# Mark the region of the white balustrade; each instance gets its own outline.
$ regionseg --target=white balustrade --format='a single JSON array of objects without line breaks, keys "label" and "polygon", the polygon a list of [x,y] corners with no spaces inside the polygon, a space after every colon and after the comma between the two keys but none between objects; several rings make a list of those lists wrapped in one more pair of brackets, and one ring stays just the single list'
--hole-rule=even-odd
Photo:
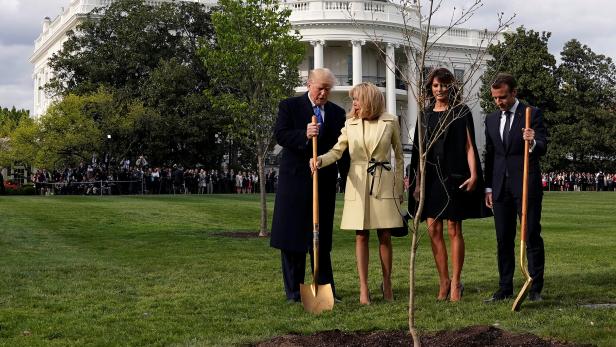
[{"label": "white balustrade", "polygon": [[385,4],[381,2],[365,2],[364,5],[364,10],[368,12],[385,12]]},{"label": "white balustrade", "polygon": [[325,1],[324,4],[324,9],[327,10],[343,10],[347,11],[350,10],[351,6],[350,7],[350,2],[346,1]]}]

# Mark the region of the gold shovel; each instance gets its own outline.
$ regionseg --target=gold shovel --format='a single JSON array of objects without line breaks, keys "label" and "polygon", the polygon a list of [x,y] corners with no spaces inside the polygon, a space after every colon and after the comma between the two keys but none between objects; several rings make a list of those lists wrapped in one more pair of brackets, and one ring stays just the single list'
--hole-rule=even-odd
[{"label": "gold shovel", "polygon": [[[525,141],[523,174],[522,201],[521,221],[520,226],[520,265],[521,271],[526,279],[525,283],[516,298],[512,307],[512,311],[519,311],[522,303],[526,297],[532,283],[532,279],[528,271],[526,261],[526,242],[527,220],[528,188],[528,176],[529,154],[529,141]],[[530,128],[531,108],[527,106],[525,116],[525,128]]]},{"label": "gold shovel", "polygon": [[[302,303],[305,310],[314,314],[319,314],[323,311],[328,310],[332,310],[334,305],[334,297],[331,284],[317,285],[318,276],[319,254],[319,216],[318,193],[318,169],[313,172],[313,259],[314,263],[313,268],[313,272],[312,285],[300,284],[300,294]],[[313,162],[317,163],[317,137],[312,137],[313,157]],[[316,125],[316,117],[312,116],[312,123]]]}]

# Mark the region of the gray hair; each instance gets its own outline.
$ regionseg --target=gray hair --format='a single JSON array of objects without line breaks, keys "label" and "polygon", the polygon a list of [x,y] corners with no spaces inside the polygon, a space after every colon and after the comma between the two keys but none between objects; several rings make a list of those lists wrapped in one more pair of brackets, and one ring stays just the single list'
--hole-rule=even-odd
[{"label": "gray hair", "polygon": [[327,84],[333,87],[337,84],[336,76],[327,68],[317,68],[310,71],[308,78],[308,83],[315,83],[319,82]]}]

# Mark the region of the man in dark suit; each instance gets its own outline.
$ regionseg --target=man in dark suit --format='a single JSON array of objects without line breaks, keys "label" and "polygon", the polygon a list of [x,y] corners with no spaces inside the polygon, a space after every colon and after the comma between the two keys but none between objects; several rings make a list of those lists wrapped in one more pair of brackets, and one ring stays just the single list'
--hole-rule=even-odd
[{"label": "man in dark suit", "polygon": [[[270,246],[281,250],[282,272],[287,301],[292,302],[300,302],[299,284],[304,282],[305,270],[306,252],[310,251],[312,265],[312,181],[309,160],[312,156],[312,137],[318,136],[318,153],[323,154],[333,147],[345,122],[345,110],[328,100],[329,92],[335,84],[335,78],[329,69],[322,69],[311,70],[307,84],[308,92],[303,95],[286,99],[280,102],[274,134],[279,145],[283,147],[280,165],[273,218]],[[330,253],[332,246],[332,233],[336,194],[336,184],[339,168],[341,175],[347,176],[349,160],[347,155],[337,164],[319,171],[319,218],[320,244],[318,284],[330,283],[335,294],[335,288]],[[318,125],[311,124],[312,115],[321,115]]]},{"label": "man in dark suit", "polygon": [[487,115],[485,122],[486,141],[485,174],[486,188],[485,201],[488,208],[493,208],[497,241],[497,250],[499,277],[499,288],[486,302],[504,300],[513,297],[513,276],[515,268],[514,245],[517,219],[521,212],[523,176],[524,148],[525,141],[530,141],[528,184],[527,236],[526,244],[529,274],[533,279],[529,294],[529,301],[540,301],[544,280],[544,244],[541,235],[542,183],[539,160],[547,151],[547,130],[544,125],[541,110],[532,107],[531,128],[525,128],[525,110],[527,106],[523,104],[517,99],[516,81],[514,77],[508,74],[499,74],[491,86],[491,94],[499,110]]}]

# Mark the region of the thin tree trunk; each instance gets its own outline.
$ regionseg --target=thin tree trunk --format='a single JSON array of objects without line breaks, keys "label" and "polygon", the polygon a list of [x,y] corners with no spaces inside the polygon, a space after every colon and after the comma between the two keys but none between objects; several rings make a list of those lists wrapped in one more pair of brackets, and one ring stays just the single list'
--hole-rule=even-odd
[{"label": "thin tree trunk", "polygon": [[[417,232],[413,232],[412,237],[410,257],[410,269],[409,304],[408,316],[409,332],[413,339],[413,347],[420,347],[421,343],[419,335],[417,330],[415,326],[415,272],[417,244]],[[416,223],[415,230],[418,230],[419,223]]]},{"label": "thin tree trunk", "polygon": [[267,215],[266,192],[265,185],[266,181],[265,176],[265,156],[259,145],[257,156],[258,168],[260,193],[260,203],[261,213],[260,224],[259,237],[265,237],[269,236],[267,229]]},{"label": "thin tree trunk", "polygon": [[[416,128],[417,126],[417,140],[418,146],[417,150],[418,160],[418,169],[419,199],[413,221],[413,233],[411,243],[409,269],[409,309],[408,316],[409,332],[413,339],[413,347],[421,347],[421,341],[415,323],[415,298],[416,258],[421,221],[425,199],[425,158],[424,154],[426,150],[425,145],[424,132],[422,131],[424,122],[423,101],[423,94],[418,93],[418,110]],[[415,199],[412,191],[408,199]],[[425,60],[425,55],[421,57],[422,65]],[[421,91],[421,82],[416,90]]]}]

